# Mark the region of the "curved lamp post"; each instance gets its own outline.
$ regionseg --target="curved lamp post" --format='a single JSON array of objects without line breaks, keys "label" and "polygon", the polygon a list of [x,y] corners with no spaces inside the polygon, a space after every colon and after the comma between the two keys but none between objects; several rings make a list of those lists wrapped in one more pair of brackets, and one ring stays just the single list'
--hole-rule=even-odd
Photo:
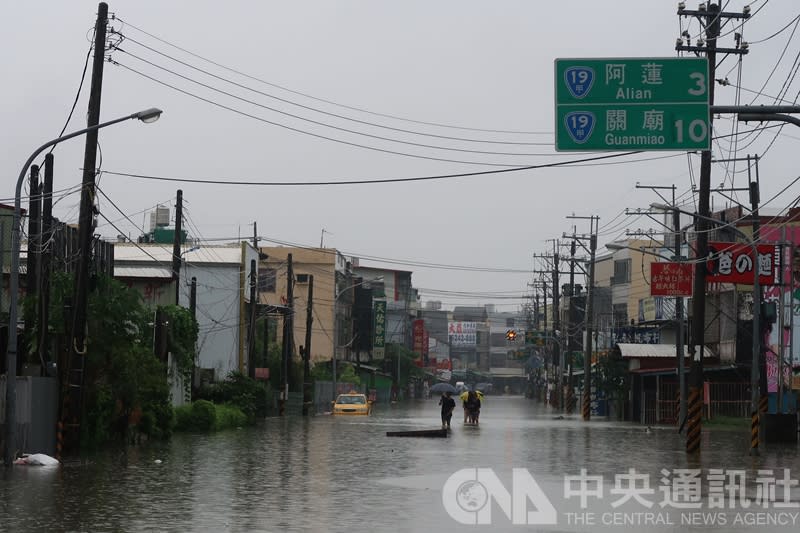
[{"label": "curved lamp post", "polygon": [[12,233],[11,264],[9,290],[9,326],[7,356],[6,401],[5,418],[6,422],[4,464],[9,467],[13,462],[15,441],[17,342],[18,298],[19,282],[21,207],[21,192],[26,173],[35,158],[44,150],[66,140],[128,120],[136,119],[146,123],[156,122],[162,113],[161,109],[151,108],[139,112],[82,129],[62,136],[49,141],[38,148],[33,152],[22,167],[16,184]]},{"label": "curved lamp post", "polygon": [[[336,364],[338,348],[338,329],[337,319],[338,315],[337,311],[340,297],[351,290],[362,285],[374,282],[383,282],[383,276],[379,276],[369,280],[365,280],[349,286],[344,289],[335,297],[334,301],[333,316],[334,330],[332,366],[333,400],[335,401],[337,396],[337,364]],[[352,339],[351,342],[356,339]]]}]

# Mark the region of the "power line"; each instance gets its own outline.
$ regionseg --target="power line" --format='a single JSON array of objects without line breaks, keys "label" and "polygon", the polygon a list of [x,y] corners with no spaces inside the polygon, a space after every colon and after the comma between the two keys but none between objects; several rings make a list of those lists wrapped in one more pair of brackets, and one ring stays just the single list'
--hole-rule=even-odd
[{"label": "power line", "polygon": [[123,19],[116,17],[122,23],[162,43],[208,63],[256,82],[307,98],[339,107],[372,115],[406,122],[439,127],[469,131],[475,131],[491,133],[501,133],[527,135],[553,135],[553,132],[525,131],[520,131],[496,129],[487,129],[416,120],[389,114],[376,112],[353,106],[346,105],[298,91],[255,77],[204,57],[163,39]]},{"label": "power line", "polygon": [[[361,185],[441,180],[480,176],[566,166],[594,166],[604,164],[595,162],[643,153],[639,151],[626,152],[602,155],[580,159],[495,170],[398,178],[354,180],[350,179],[344,180],[277,182],[249,181],[236,178],[217,178],[213,179],[201,178],[183,178],[132,173],[104,170],[104,173],[128,178],[203,184],[257,186],[316,186]],[[682,156],[682,154],[667,155],[621,162],[627,164]]]},{"label": "power line", "polygon": [[[291,100],[262,91],[218,75],[169,55],[127,36],[120,34],[125,40],[131,42],[179,64],[216,79],[232,85],[287,104],[332,117],[365,125],[415,135],[466,142],[526,146],[552,146],[554,142],[526,142],[476,139],[436,134],[394,127],[342,115],[295,102]],[[192,78],[183,76],[161,66],[150,62],[117,46],[116,49],[146,63],[191,81],[199,83]],[[275,111],[295,118],[308,119],[268,108]],[[220,91],[229,96],[233,96],[226,92]]]},{"label": "power line", "polygon": [[501,167],[512,167],[516,165],[473,161],[466,161],[407,153],[362,144],[315,133],[267,119],[229,106],[180,88],[121,63],[112,59],[111,63],[182,94],[245,117],[301,134],[350,146],[379,152],[421,159],[455,163]]}]

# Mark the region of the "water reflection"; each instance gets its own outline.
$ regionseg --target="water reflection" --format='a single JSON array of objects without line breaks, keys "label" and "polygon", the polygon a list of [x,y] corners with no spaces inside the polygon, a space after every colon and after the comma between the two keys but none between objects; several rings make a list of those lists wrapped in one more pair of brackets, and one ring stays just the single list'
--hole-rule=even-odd
[{"label": "water reflection", "polygon": [[[684,451],[684,440],[671,428],[656,428],[648,434],[642,426],[596,420],[585,424],[577,416],[555,421],[552,411],[531,400],[489,396],[485,403],[479,428],[455,424],[449,439],[386,438],[387,430],[434,428],[439,425],[439,410],[435,399],[406,405],[378,406],[372,417],[329,417],[269,419],[255,427],[214,434],[177,435],[168,443],[103,452],[82,463],[72,463],[56,469],[19,467],[3,472],[0,487],[0,528],[16,531],[40,530],[307,531],[450,531],[459,527],[444,511],[441,489],[449,476],[462,467],[491,467],[501,475],[522,467],[529,469],[548,495],[562,496],[564,474],[576,474],[581,467],[609,482],[632,466],[651,475],[651,485],[657,485],[661,469],[693,468]],[[717,430],[703,434],[702,468],[742,468],[755,477],[756,469],[792,469],[794,478],[800,477],[797,447],[771,448],[760,458],[747,457],[747,431]],[[494,530],[516,530],[498,510]],[[560,524],[557,530],[580,531],[587,529]]]}]

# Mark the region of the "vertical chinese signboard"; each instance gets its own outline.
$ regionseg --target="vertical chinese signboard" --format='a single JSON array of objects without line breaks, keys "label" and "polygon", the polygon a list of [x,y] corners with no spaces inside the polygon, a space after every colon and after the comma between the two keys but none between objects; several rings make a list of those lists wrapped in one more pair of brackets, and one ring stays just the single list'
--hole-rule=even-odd
[{"label": "vertical chinese signboard", "polygon": [[373,340],[373,358],[377,359],[381,359],[385,358],[385,339],[386,317],[386,302],[382,300],[375,300],[373,306],[374,327],[373,328],[374,335]]},{"label": "vertical chinese signboard", "polygon": [[420,355],[424,355],[425,329],[424,324],[424,320],[418,319],[413,321],[412,327],[413,341],[413,351]]},{"label": "vertical chinese signboard", "polygon": [[692,263],[654,262],[650,264],[651,266],[651,278],[650,282],[651,296],[692,296],[693,271],[694,267]]}]

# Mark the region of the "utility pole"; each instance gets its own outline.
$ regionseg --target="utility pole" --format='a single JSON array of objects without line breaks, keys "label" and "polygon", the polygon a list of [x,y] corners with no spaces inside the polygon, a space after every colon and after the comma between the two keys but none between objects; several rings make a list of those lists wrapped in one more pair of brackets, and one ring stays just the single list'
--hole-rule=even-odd
[{"label": "utility pole", "polygon": [[[768,390],[766,380],[765,358],[761,345],[761,335],[760,312],[762,297],[762,293],[759,281],[759,258],[755,244],[753,248],[754,258],[754,280],[752,298],[752,353],[751,376],[751,439],[750,456],[759,456],[761,406],[767,403]],[[751,205],[752,227],[752,243],[758,243],[760,236],[759,204],[760,198],[759,185],[758,181],[749,180],[749,198]],[[779,371],[778,380],[783,382],[782,369],[779,365]],[[779,327],[780,338],[783,339],[783,323]],[[780,305],[783,306],[783,295],[781,290]],[[783,353],[781,349],[779,358],[783,359]],[[748,173],[750,169],[749,158],[748,154]],[[762,359],[764,359],[764,365],[762,366]]]},{"label": "utility pole", "polygon": [[[684,337],[684,296],[675,296],[674,301],[675,308],[676,342],[676,369],[678,378],[679,398],[679,404],[677,424],[680,432],[686,423],[687,409],[687,394],[685,370]],[[672,209],[673,252],[675,261],[680,262],[681,258],[683,239],[680,223],[680,210]],[[636,184],[636,189],[645,188],[653,191],[667,204],[674,208],[677,208],[675,195],[676,191],[676,185],[666,186]],[[672,190],[671,203],[659,191],[662,190]],[[643,213],[649,216],[649,213]]]},{"label": "utility pole", "polygon": [[197,279],[194,275],[191,279],[190,292],[190,301],[189,308],[192,318],[196,318],[197,293]]},{"label": "utility pole", "polygon": [[563,365],[560,335],[560,295],[559,266],[559,243],[557,239],[554,242],[552,279],[553,295],[553,337],[554,341],[553,348],[553,360],[554,366],[557,372],[556,383],[555,407],[560,409],[563,405]]},{"label": "utility pole", "polygon": [[265,367],[269,367],[269,314],[265,313],[264,317],[263,330],[263,342],[262,351],[263,363]]},{"label": "utility pole", "polygon": [[250,277],[249,281],[250,285],[250,315],[248,327],[248,377],[255,380],[255,338],[256,322],[255,324],[257,303],[256,296],[256,270],[257,268],[255,259],[250,261]]},{"label": "utility pole", "polygon": [[39,273],[38,277],[40,289],[38,301],[39,349],[40,359],[47,368],[42,368],[42,376],[50,376],[50,351],[48,330],[49,326],[50,278],[53,244],[49,241],[52,237],[52,202],[54,158],[51,152],[45,156],[44,184],[41,190],[42,196],[42,218],[40,243],[46,243],[41,248],[39,260]]},{"label": "utility pole", "polygon": [[[562,376],[559,358],[559,342],[557,333],[559,325],[559,315],[558,306],[559,302],[558,285],[558,241],[553,239],[554,247],[554,252],[552,256],[548,255],[533,254],[534,258],[542,259],[548,262],[552,259],[552,268],[541,270],[534,270],[534,273],[545,275],[549,274],[552,291],[552,308],[551,313],[553,325],[552,332],[549,336],[551,341],[547,344],[550,346],[550,367],[554,373],[555,395],[548,394],[547,399],[547,403],[551,404],[555,407],[559,407],[561,398],[560,390]],[[542,284],[545,294],[545,310],[547,307],[547,282],[542,280]],[[545,311],[545,323],[544,328],[547,332],[547,311]]]},{"label": "utility pole", "polygon": [[309,275],[307,305],[305,340],[303,352],[303,368],[304,372],[303,385],[303,405],[302,412],[303,416],[308,416],[310,406],[312,403],[312,385],[310,371],[311,344],[312,338],[313,312],[313,275]]},{"label": "utility pole", "polygon": [[175,229],[173,241],[172,276],[175,287],[175,306],[180,305],[180,279],[182,232],[182,205],[183,203],[182,190],[178,189],[177,192],[175,220]]},{"label": "utility pole", "polygon": [[[574,407],[573,374],[573,349],[573,335],[572,331],[574,327],[573,320],[575,289],[574,279],[575,275],[575,264],[576,242],[574,237],[570,245],[570,263],[569,286],[569,294],[568,315],[566,327],[566,345],[565,356],[568,357],[568,373],[567,392],[565,404],[567,414],[572,414]],[[575,233],[573,228],[573,235]]]},{"label": "utility pole", "polygon": [[282,357],[282,384],[279,405],[279,413],[281,416],[285,415],[285,405],[288,400],[289,383],[290,379],[289,373],[291,358],[291,351],[293,320],[293,288],[294,280],[292,254],[287,254],[287,296],[286,311],[283,316]]},{"label": "utility pole", "polygon": [[[250,310],[249,341],[249,352],[248,373],[251,379],[255,379],[255,371],[256,365],[255,360],[256,344],[255,340],[256,334],[256,327],[257,309],[260,299],[258,291],[258,270],[256,260],[251,260],[251,292],[250,296],[251,306]],[[256,251],[259,261],[261,254],[258,245],[257,221],[253,222],[253,247]]]},{"label": "utility pole", "polygon": [[[30,191],[29,206],[28,240],[26,266],[26,286],[28,295],[35,301],[39,290],[38,271],[39,258],[41,251],[40,225],[41,207],[41,202],[39,172],[40,168],[38,165],[32,165],[30,169],[29,187]],[[35,327],[35,322],[37,315],[35,308],[26,307],[24,321],[24,326],[26,333],[26,338],[30,339]],[[34,341],[33,350],[38,354],[39,348]]]},{"label": "utility pole", "polygon": [[[65,431],[64,442],[70,451],[77,452],[79,447],[79,431],[82,415],[82,394],[87,343],[86,337],[89,282],[89,267],[91,260],[94,224],[96,161],[98,138],[98,128],[86,132],[78,234],[79,267],[76,275],[73,298],[74,306],[73,322],[69,344],[71,351],[67,368],[67,385],[63,408],[63,426]],[[95,29],[94,55],[88,108],[87,127],[99,126],[107,24],[108,6],[102,1],[98,6],[98,11]]]},{"label": "utility pole", "polygon": [[[593,308],[594,292],[595,262],[597,243],[597,236],[599,229],[599,216],[582,217],[573,215],[566,218],[571,219],[588,219],[590,223],[590,234],[588,238],[590,242],[589,250],[590,254],[585,314],[584,365],[584,377],[582,403],[582,417],[584,421],[590,421],[591,417],[591,362],[593,351]],[[574,240],[584,240],[588,237],[574,236]]]},{"label": "utility pole", "polygon": [[[686,452],[690,454],[699,453],[700,449],[703,375],[706,285],[706,267],[704,261],[697,261],[695,268],[692,307],[692,332],[689,350],[692,358],[687,410],[687,431]],[[709,74],[707,82],[710,106],[714,105],[717,43],[720,32],[720,19],[725,18],[749,18],[749,8],[743,13],[730,13],[721,11],[719,4],[709,3],[706,9],[694,11],[686,10],[679,5],[678,16],[695,16],[706,29],[706,42],[692,46],[689,42],[685,47],[680,39],[675,48],[679,51],[705,52],[709,67]],[[697,238],[695,245],[696,257],[702,259],[708,256],[708,231],[711,225],[707,219],[711,217],[710,207],[711,151],[707,149],[701,153],[701,161],[697,209],[699,216],[696,221]],[[742,54],[747,52],[746,47],[731,49],[721,49],[720,52]],[[713,113],[709,112],[709,132],[713,131]]]}]

